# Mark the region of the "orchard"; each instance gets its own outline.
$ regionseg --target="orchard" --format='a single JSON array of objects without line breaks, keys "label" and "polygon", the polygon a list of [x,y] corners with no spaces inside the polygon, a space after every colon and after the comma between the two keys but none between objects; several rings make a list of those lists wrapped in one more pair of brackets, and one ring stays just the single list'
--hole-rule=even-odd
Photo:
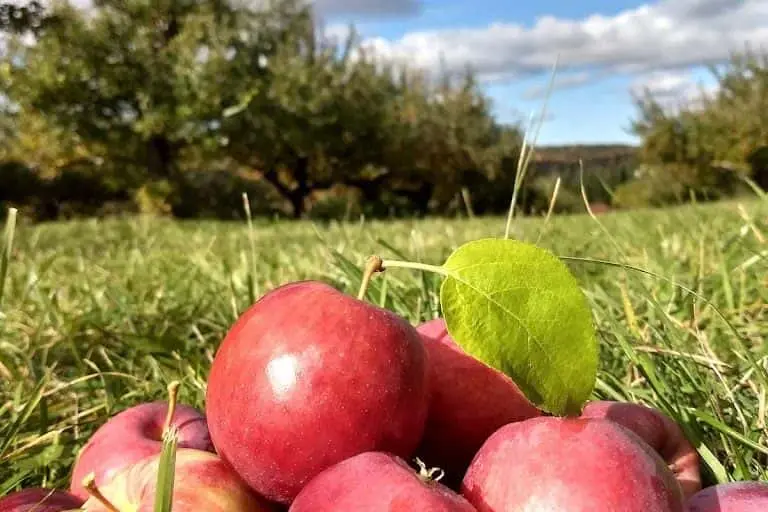
[{"label": "orchard", "polygon": [[[178,382],[169,386],[167,401],[145,403],[120,411],[100,426],[77,455],[68,489],[28,488],[0,497],[0,512],[106,511],[315,512],[350,511],[527,512],[755,512],[768,510],[768,484],[757,481],[703,485],[699,452],[678,423],[659,410],[639,403],[592,399],[599,363],[598,341],[589,308],[576,279],[560,259],[536,245],[513,240],[487,238],[463,244],[440,266],[370,257],[356,298],[318,280],[289,282],[266,292],[235,320],[217,350],[208,376],[204,411],[177,402]],[[432,272],[441,276],[440,317],[418,325],[366,299],[368,285],[380,272]]]}]

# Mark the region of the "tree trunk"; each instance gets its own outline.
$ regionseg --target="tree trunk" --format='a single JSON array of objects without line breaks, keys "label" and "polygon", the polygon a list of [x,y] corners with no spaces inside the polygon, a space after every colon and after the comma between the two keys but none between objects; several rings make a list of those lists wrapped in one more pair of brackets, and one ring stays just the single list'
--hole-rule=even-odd
[{"label": "tree trunk", "polygon": [[381,196],[381,192],[387,179],[389,178],[389,174],[382,174],[370,179],[349,179],[343,182],[346,185],[358,189],[362,196],[362,201],[365,203],[375,203]]},{"label": "tree trunk", "polygon": [[293,176],[296,186],[292,188],[282,182],[278,174],[276,165],[270,166],[267,171],[262,174],[265,180],[271,183],[280,194],[290,203],[291,209],[291,216],[296,219],[300,218],[304,215],[306,206],[306,198],[310,195],[312,191],[323,186],[314,186],[309,184],[309,166],[310,162],[308,157],[297,157],[295,163]]},{"label": "tree trunk", "polygon": [[292,214],[295,219],[299,219],[304,215],[305,209],[305,201],[312,191],[312,189],[309,184],[309,158],[305,156],[299,156],[296,161],[295,172],[296,187],[290,192],[289,200],[292,206]]},{"label": "tree trunk", "polygon": [[168,178],[172,177],[175,161],[174,149],[167,137],[160,135],[153,135],[148,142],[148,160],[147,165],[150,176],[155,177]]},{"label": "tree trunk", "polygon": [[300,219],[304,215],[305,209],[305,199],[307,198],[299,193],[294,192],[289,195],[288,199],[291,205],[291,214],[294,219]]},{"label": "tree trunk", "polygon": [[425,182],[418,186],[418,188],[411,190],[405,190],[403,189],[395,191],[395,193],[406,198],[410,201],[412,206],[417,213],[423,216],[427,214],[429,210],[429,202],[432,196],[435,185]]}]

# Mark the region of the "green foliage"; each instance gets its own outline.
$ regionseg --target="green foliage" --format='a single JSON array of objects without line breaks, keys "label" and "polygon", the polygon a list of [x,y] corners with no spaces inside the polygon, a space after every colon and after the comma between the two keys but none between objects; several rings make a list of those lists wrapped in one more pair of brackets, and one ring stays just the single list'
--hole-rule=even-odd
[{"label": "green foliage", "polygon": [[[0,201],[19,206],[25,216],[38,219],[139,212],[186,217],[238,218],[239,195],[247,191],[257,214],[328,217],[332,209],[314,204],[345,190],[340,215],[355,212],[370,216],[454,214],[466,211],[461,191],[469,188],[477,214],[504,212],[508,206],[522,140],[518,125],[503,126],[494,119],[492,106],[472,73],[428,73],[385,60],[362,44],[353,29],[347,38],[335,39],[323,33],[306,1],[276,0],[266,8],[227,0],[101,0],[87,14],[64,1],[48,3],[44,10],[34,6],[1,27],[9,46],[0,59],[0,94],[9,98],[0,117],[0,164],[13,166],[13,190],[0,191]],[[521,209],[532,211],[524,194]]]},{"label": "green foliage", "polygon": [[[531,181],[530,185],[525,191],[524,196],[526,207],[531,213],[545,213],[549,208],[553,194],[554,194],[557,180],[554,176],[536,176]],[[556,201],[553,208],[553,213],[582,212],[586,210],[583,199],[578,191],[578,184],[563,185],[561,180],[561,185],[557,192]]]},{"label": "green foliage", "polygon": [[693,198],[699,200],[713,200],[736,195],[746,190],[744,178],[750,178],[763,188],[768,186],[764,149],[768,144],[768,118],[764,115],[768,108],[768,53],[747,51],[734,53],[723,69],[711,68],[718,83],[715,91],[693,101],[671,107],[664,105],[647,93],[636,99],[638,117],[633,124],[633,130],[643,138],[640,157],[643,164],[637,184],[631,183],[620,193],[617,202],[624,206],[640,203],[658,205]]},{"label": "green foliage", "polygon": [[25,33],[30,31],[34,32],[40,30],[47,20],[44,14],[44,10],[42,2],[36,0],[32,0],[25,3],[17,2],[0,2],[0,30],[7,31],[13,33]]},{"label": "green foliage", "polygon": [[[117,182],[140,208],[167,211],[182,172],[207,161],[203,168],[215,166],[223,142],[218,130],[224,105],[233,102],[256,77],[244,59],[253,57],[264,44],[259,37],[244,41],[243,34],[264,32],[261,28],[268,20],[258,12],[212,0],[204,2],[131,0],[126,2],[101,1],[87,15],[63,2],[53,3],[49,16],[56,19],[37,34],[35,45],[25,44],[22,38],[10,38],[8,53],[1,63],[3,93],[9,97],[14,107],[14,138],[6,144],[6,152],[48,177],[56,176],[73,161],[93,167],[96,180]],[[241,79],[246,72],[250,79],[244,83]]]},{"label": "green foliage", "polygon": [[[100,1],[86,14],[65,2],[54,2],[44,10],[31,12],[43,21],[26,20],[17,27],[4,26],[9,41],[8,50],[0,59],[0,92],[11,99],[1,129],[9,135],[0,145],[0,160],[24,164],[45,184],[76,165],[79,177],[89,176],[94,182],[91,191],[115,189],[123,193],[119,200],[108,195],[93,196],[129,211],[200,216],[218,212],[229,218],[231,209],[220,205],[231,200],[233,188],[245,186],[241,176],[249,175],[248,192],[257,193],[261,211],[301,217],[312,207],[311,202],[332,188],[342,186],[359,196],[357,210],[369,213],[449,211],[454,208],[459,191],[471,181],[498,181],[503,157],[515,157],[519,139],[516,128],[498,126],[472,74],[431,76],[381,59],[360,44],[354,31],[343,41],[326,36],[315,22],[313,11],[303,1],[287,0],[272,2],[267,9],[225,0]],[[66,211],[94,214],[93,209],[67,196],[56,198],[56,208],[47,208],[53,188],[45,187],[45,193],[27,189],[23,195],[36,218],[56,217]],[[190,182],[201,183],[200,173],[221,173],[208,179],[224,186],[208,192],[213,205],[197,204],[190,199]],[[24,37],[33,27],[34,45]],[[252,177],[263,182],[254,187]]]},{"label": "green foliage", "polygon": [[370,166],[380,165],[385,133],[384,122],[391,93],[386,75],[380,74],[373,64],[362,58],[353,62],[348,51],[340,55],[333,41],[318,35],[309,13],[303,11],[292,14],[291,23],[280,36],[281,45],[262,61],[263,76],[249,91],[244,102],[226,116],[222,123],[222,134],[229,141],[228,150],[238,164],[257,170],[290,203],[291,213],[298,218],[307,208],[306,201],[313,192],[328,189],[337,184],[351,184],[368,179],[364,176]]},{"label": "green foliage", "polygon": [[511,240],[483,239],[464,244],[451,254],[443,266],[447,274],[440,291],[440,300],[448,331],[467,352],[510,376],[533,403],[550,413],[560,415],[577,415],[593,390],[598,366],[598,348],[590,311],[580,288],[567,267],[550,252],[533,245]]}]

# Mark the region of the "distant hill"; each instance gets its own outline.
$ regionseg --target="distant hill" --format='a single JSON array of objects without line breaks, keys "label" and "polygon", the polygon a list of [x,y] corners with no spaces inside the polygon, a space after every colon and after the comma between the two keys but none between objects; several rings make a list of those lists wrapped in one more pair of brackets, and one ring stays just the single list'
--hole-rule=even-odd
[{"label": "distant hill", "polygon": [[567,163],[578,163],[580,158],[585,162],[595,162],[602,161],[609,162],[633,160],[636,156],[639,148],[637,146],[616,144],[582,144],[584,145],[538,146],[534,158],[536,162]]},{"label": "distant hill", "polygon": [[627,177],[628,173],[635,167],[639,148],[633,145],[611,144],[582,144],[584,145],[540,146],[536,148],[532,163],[537,174],[547,174],[551,172],[570,174],[578,171],[580,158],[583,163],[585,173],[596,172],[605,176],[615,173],[620,176],[615,176],[621,181]]}]

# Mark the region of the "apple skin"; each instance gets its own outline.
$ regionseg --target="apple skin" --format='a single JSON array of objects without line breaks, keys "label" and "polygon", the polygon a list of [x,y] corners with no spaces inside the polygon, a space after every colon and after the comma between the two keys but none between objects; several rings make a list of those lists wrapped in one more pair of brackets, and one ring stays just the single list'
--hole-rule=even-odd
[{"label": "apple skin", "polygon": [[690,498],[687,503],[687,512],[763,512],[768,511],[768,483],[760,481],[741,481],[724,483],[705,488],[700,491]]},{"label": "apple skin", "polygon": [[510,377],[466,353],[448,333],[444,319],[438,318],[420,324],[417,328],[428,351],[429,361],[430,402],[425,433],[417,452],[418,457],[446,472],[445,483],[458,486],[475,454],[490,435],[504,425],[540,416],[542,412],[529,401]]},{"label": "apple skin", "polygon": [[0,512],[62,512],[79,510],[83,504],[83,500],[65,491],[53,489],[35,487],[20,490],[6,495],[0,498]]},{"label": "apple skin", "polygon": [[[119,412],[98,428],[80,451],[74,465],[71,479],[70,492],[85,500],[90,496],[82,485],[82,481],[87,474],[94,472],[96,485],[100,487],[106,483],[122,468],[146,457],[160,453],[162,449],[162,431],[168,408],[168,401],[155,401],[136,405]],[[177,427],[179,436],[178,447],[193,448],[213,452],[213,447],[204,415],[199,410],[187,405],[177,403],[171,424]]]},{"label": "apple skin", "polygon": [[309,482],[302,490],[293,502],[288,512],[334,512],[342,510],[376,512],[405,512],[418,511],[441,512],[476,512],[475,508],[462,497],[437,481],[426,481],[401,458],[384,452],[365,452],[345,460],[323,471]]},{"label": "apple skin", "polygon": [[636,403],[602,400],[590,402],[583,408],[581,417],[598,418],[604,418],[615,422],[631,430],[658,452],[671,469],[681,486],[685,498],[687,498],[699,491],[702,487],[698,453],[685,436],[680,426],[672,419],[657,409]]},{"label": "apple skin", "polygon": [[288,505],[307,482],[323,470],[347,458],[366,451],[387,451],[407,459],[415,450],[424,432],[428,403],[427,353],[420,336],[409,322],[390,311],[359,300],[319,281],[300,281],[280,286],[266,294],[237,319],[217,350],[209,375],[206,399],[206,413],[213,442],[218,454],[232,466],[256,492],[272,501]]},{"label": "apple skin", "polygon": [[[235,472],[215,454],[205,451],[181,447],[176,453],[173,505],[173,512],[274,512],[273,505],[251,491]],[[99,487],[99,491],[120,511],[153,512],[157,476],[160,460],[160,453],[144,459],[124,468],[106,485]],[[109,512],[102,503],[92,497],[82,506],[86,512]]]},{"label": "apple skin", "polygon": [[587,418],[540,417],[504,426],[495,432],[478,451],[463,480],[461,494],[481,512],[501,512],[522,510],[535,512],[683,512],[683,496],[679,485],[658,454],[630,430],[608,420]]}]

